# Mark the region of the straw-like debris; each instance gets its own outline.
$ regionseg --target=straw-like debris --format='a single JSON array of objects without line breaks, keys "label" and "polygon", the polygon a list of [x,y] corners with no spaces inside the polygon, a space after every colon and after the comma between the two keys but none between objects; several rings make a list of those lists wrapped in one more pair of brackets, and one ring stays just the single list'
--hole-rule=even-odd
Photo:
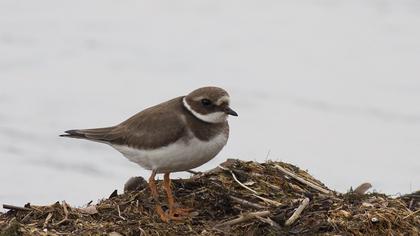
[{"label": "straw-like debris", "polygon": [[[126,184],[127,193],[119,195],[114,193],[110,198],[101,201],[95,205],[91,205],[81,208],[72,207],[65,202],[60,202],[47,206],[37,206],[33,205],[17,206],[4,205],[4,209],[11,209],[6,213],[0,215],[0,235],[158,235],[241,235],[326,235],[420,235],[419,192],[395,198],[376,193],[364,194],[371,184],[364,184],[359,190],[343,194],[332,191],[306,172],[292,165],[280,162],[257,163],[234,160],[228,160],[217,168],[204,173],[196,173],[189,179],[176,180],[172,182],[175,197],[182,206],[194,209],[190,217],[182,221],[173,221],[169,223],[163,223],[154,211],[154,202],[144,181],[138,178]],[[164,192],[161,191],[161,201],[164,202]]]}]

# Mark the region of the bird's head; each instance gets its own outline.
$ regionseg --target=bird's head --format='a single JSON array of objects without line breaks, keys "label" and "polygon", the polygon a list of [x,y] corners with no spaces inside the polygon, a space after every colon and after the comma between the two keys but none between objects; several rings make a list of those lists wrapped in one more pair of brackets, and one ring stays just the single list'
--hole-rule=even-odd
[{"label": "bird's head", "polygon": [[197,118],[205,122],[212,123],[221,123],[227,120],[228,115],[237,116],[239,115],[236,112],[230,108],[230,98],[228,93],[224,89],[216,87],[203,87],[193,91],[189,94],[183,98],[183,103],[186,109],[187,109]]}]

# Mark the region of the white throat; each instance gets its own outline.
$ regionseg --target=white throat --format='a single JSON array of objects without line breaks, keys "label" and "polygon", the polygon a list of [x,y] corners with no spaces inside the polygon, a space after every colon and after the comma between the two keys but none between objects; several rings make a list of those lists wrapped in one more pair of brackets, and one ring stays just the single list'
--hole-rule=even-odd
[{"label": "white throat", "polygon": [[183,99],[183,103],[184,107],[188,110],[197,118],[203,121],[210,123],[221,123],[226,121],[228,116],[226,113],[222,112],[215,112],[207,114],[201,114],[193,110],[186,100],[185,96]]}]

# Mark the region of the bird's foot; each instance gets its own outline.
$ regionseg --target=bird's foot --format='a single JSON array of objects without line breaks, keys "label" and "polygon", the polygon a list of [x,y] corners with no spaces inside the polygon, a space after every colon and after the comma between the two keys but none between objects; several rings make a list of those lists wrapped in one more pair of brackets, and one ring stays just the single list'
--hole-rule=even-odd
[{"label": "bird's foot", "polygon": [[159,216],[163,222],[167,223],[171,220],[177,221],[181,221],[184,220],[190,216],[191,216],[191,211],[194,209],[190,208],[175,208],[171,211],[164,212],[161,206],[159,205],[156,206],[156,211]]},{"label": "bird's foot", "polygon": [[177,221],[184,220],[190,216],[191,216],[191,211],[194,209],[190,208],[173,208],[171,212],[170,210],[168,214],[169,219]]},{"label": "bird's foot", "polygon": [[193,208],[174,208],[173,207],[172,212],[169,213],[172,215],[177,216],[181,216],[186,217],[190,216],[190,215],[193,210]]},{"label": "bird's foot", "polygon": [[170,219],[169,215],[163,211],[162,207],[160,205],[156,205],[155,210],[156,208],[156,212],[159,216],[163,222],[168,223]]}]

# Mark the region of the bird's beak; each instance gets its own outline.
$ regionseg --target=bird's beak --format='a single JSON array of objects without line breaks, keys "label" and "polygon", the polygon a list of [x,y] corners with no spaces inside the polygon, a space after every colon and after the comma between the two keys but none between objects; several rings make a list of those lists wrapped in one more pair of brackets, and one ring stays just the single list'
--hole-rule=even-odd
[{"label": "bird's beak", "polygon": [[233,110],[229,107],[226,107],[224,110],[225,113],[233,116],[238,116],[238,114]]}]

